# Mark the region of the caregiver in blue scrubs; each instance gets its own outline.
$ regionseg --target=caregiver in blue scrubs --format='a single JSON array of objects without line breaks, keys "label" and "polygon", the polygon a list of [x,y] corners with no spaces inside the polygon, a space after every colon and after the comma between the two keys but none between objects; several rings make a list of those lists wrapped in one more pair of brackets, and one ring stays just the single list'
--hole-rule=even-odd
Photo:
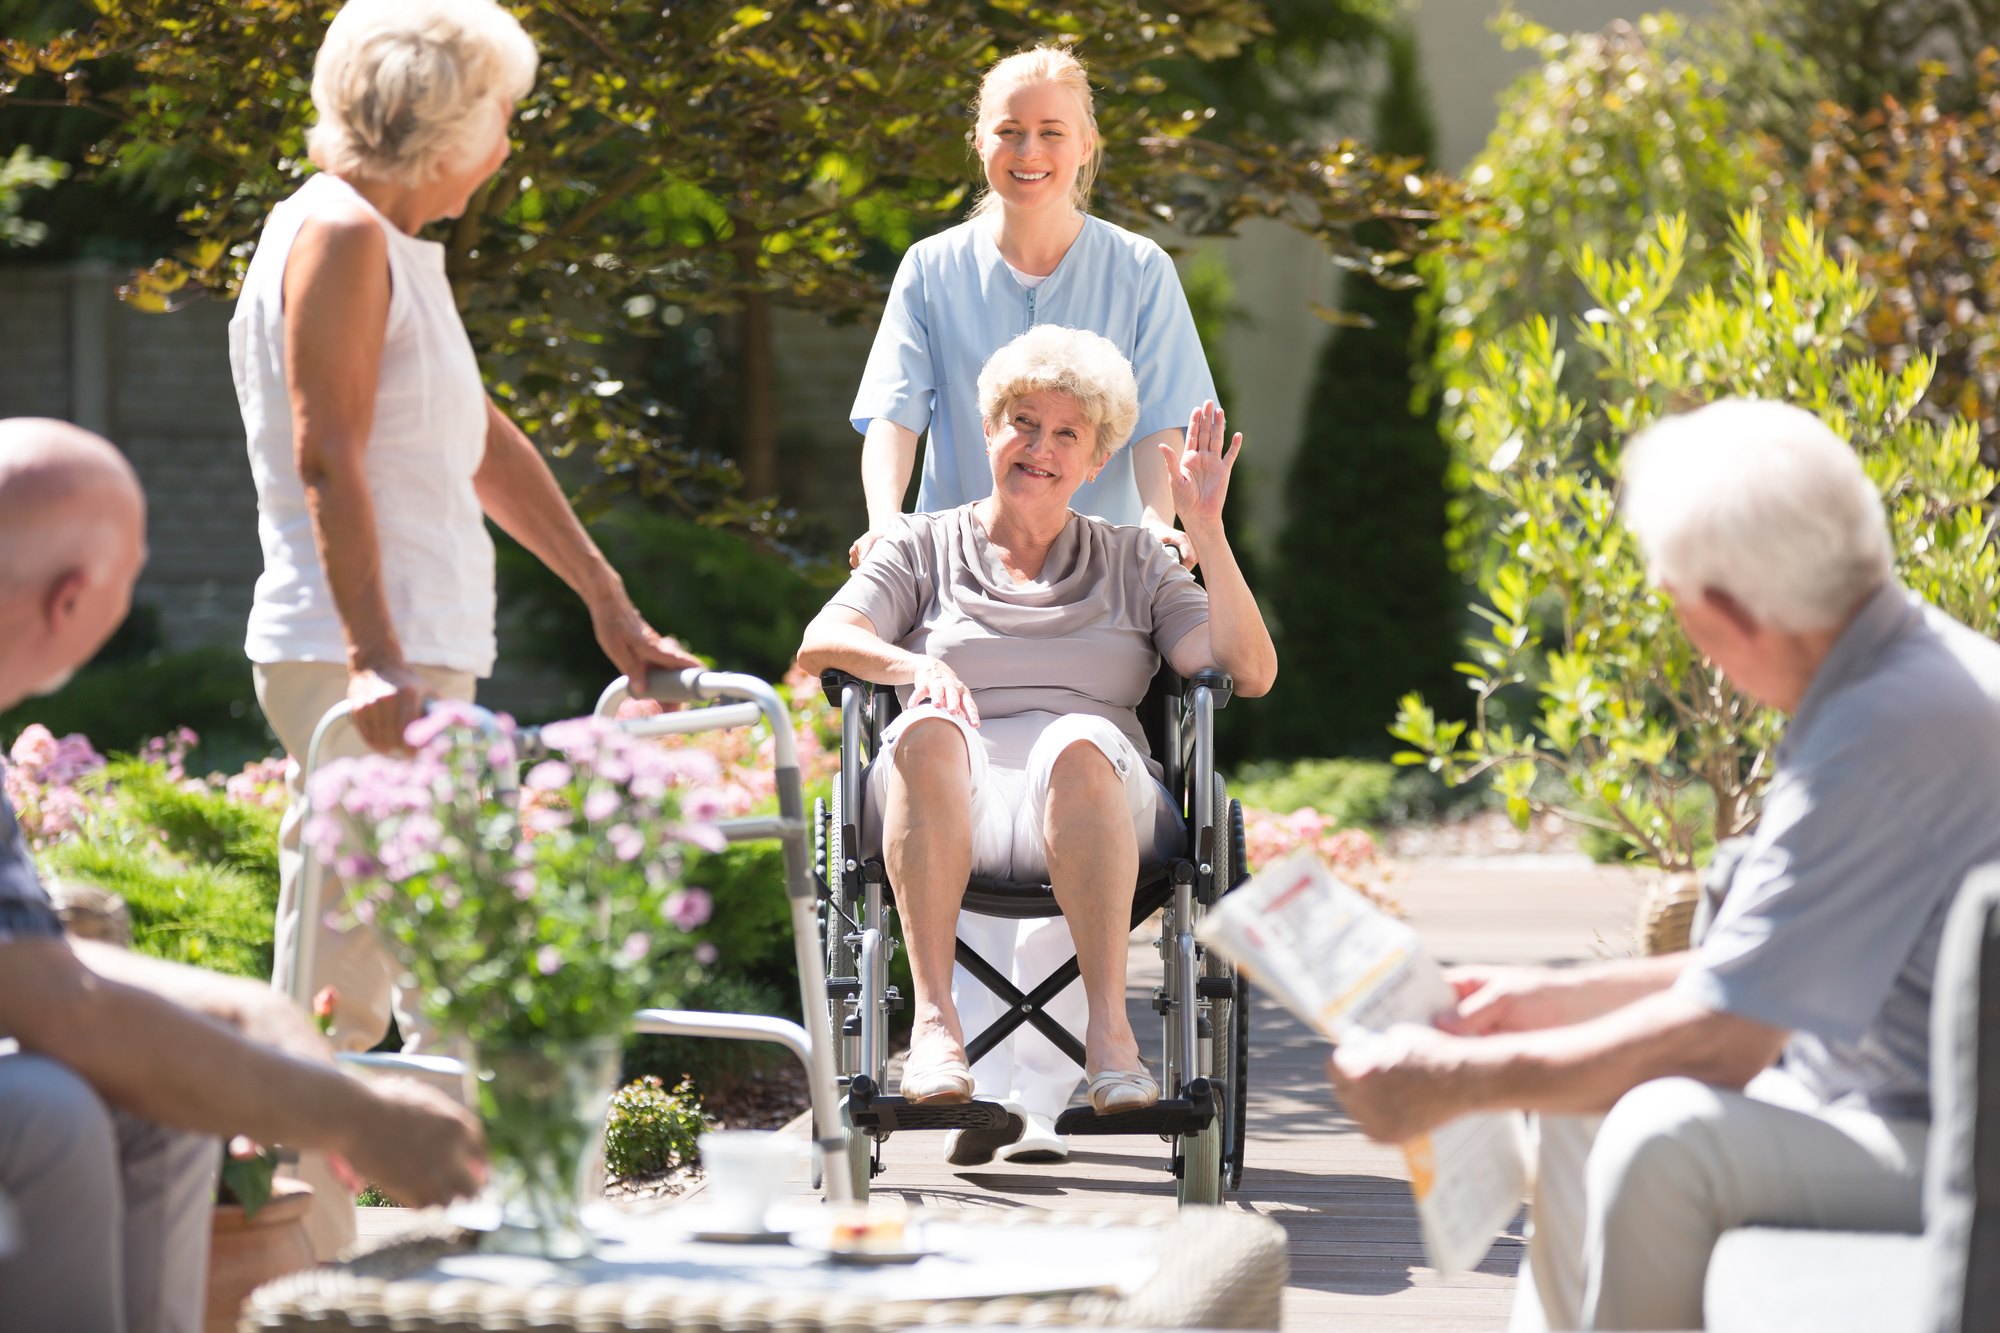
[{"label": "caregiver in blue scrubs", "polygon": [[[900,511],[923,430],[931,431],[917,510],[941,512],[984,498],[993,487],[976,385],[989,356],[1038,323],[1085,329],[1109,339],[1134,367],[1141,409],[1131,442],[1073,495],[1071,509],[1120,526],[1144,526],[1175,547],[1190,568],[1199,554],[1176,525],[1162,443],[1181,449],[1190,415],[1216,394],[1174,263],[1156,243],[1085,213],[1101,153],[1088,80],[1081,63],[1063,48],[1043,47],[1009,56],[987,71],[975,106],[971,142],[983,165],[989,189],[968,220],[912,246],[898,271],[850,418],[865,438],[862,467],[870,527],[849,552],[856,568]],[[1052,1127],[1084,1073],[1037,1030],[1024,1026],[972,1066],[976,1096],[1004,1105],[1020,1135],[1008,1144],[952,1130],[943,1147],[949,1164],[972,1167],[999,1157],[1018,1162],[1063,1161],[1069,1145]],[[1019,922],[961,913],[957,936],[1027,992],[1076,953],[1067,923],[1060,917]],[[1000,1017],[1000,1002],[959,967],[951,994],[968,1036]],[[1082,1032],[1088,1012],[1082,985],[1072,983],[1045,1010],[1072,1032]]]},{"label": "caregiver in blue scrubs", "polygon": [[974,110],[972,144],[984,167],[988,190],[968,221],[912,245],[900,265],[850,416],[865,436],[862,467],[870,530],[849,551],[855,567],[901,508],[923,430],[931,430],[917,510],[934,513],[981,499],[992,489],[975,381],[989,356],[1035,324],[1053,324],[1088,330],[1110,339],[1132,364],[1139,383],[1141,416],[1133,438],[1071,502],[1074,510],[1123,526],[1143,525],[1177,547],[1190,567],[1197,553],[1176,528],[1161,443],[1180,445],[1189,416],[1216,393],[1174,264],[1157,243],[1085,213],[1101,152],[1086,70],[1066,49],[1043,46],[999,60],[985,75]]}]

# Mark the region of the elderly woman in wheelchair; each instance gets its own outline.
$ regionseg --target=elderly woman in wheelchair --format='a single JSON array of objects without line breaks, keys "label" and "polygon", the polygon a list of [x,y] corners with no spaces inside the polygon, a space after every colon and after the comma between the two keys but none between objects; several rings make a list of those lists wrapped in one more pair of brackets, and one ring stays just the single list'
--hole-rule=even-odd
[{"label": "elderly woman in wheelchair", "polygon": [[1220,667],[1245,697],[1267,693],[1277,672],[1274,646],[1223,532],[1222,507],[1242,436],[1224,449],[1224,414],[1211,402],[1194,412],[1183,447],[1165,446],[1176,509],[1200,557],[1206,589],[1148,531],[1074,514],[1068,500],[1127,442],[1139,415],[1134,372],[1111,342],[1091,332],[1039,325],[993,355],[977,383],[993,483],[989,497],[947,512],[904,515],[807,629],[798,659],[811,672],[834,669],[899,689],[903,706],[868,774],[865,797],[901,912],[914,986],[912,1042],[900,1089],[910,1103],[966,1102],[975,1091],[952,985],[955,931],[968,880],[974,873],[1028,881],[1046,874],[1076,947],[1088,1012],[1085,1043],[1090,1104],[1100,1115],[1140,1109],[1160,1098],[1125,1012],[1127,941],[1138,867],[1172,854],[1180,824],[1135,714],[1163,655],[1180,675]]}]

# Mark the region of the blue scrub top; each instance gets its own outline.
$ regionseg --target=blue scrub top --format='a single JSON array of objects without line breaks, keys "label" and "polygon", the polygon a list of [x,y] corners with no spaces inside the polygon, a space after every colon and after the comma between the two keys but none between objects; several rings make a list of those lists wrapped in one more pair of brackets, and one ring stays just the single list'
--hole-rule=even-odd
[{"label": "blue scrub top", "polygon": [[[914,244],[900,265],[852,410],[851,423],[864,434],[872,418],[884,417],[914,431],[930,430],[917,512],[942,512],[984,497],[993,485],[978,402],[977,375],[992,354],[1037,323],[1094,331],[1112,341],[1134,366],[1141,410],[1132,442],[1161,430],[1185,426],[1193,409],[1216,394],[1187,301],[1171,259],[1155,242],[1089,216],[1083,229],[1053,274],[1031,290],[1012,276],[996,247],[989,218],[975,218]],[[1071,508],[1118,525],[1137,526],[1143,515],[1128,444],[1072,498]]]}]

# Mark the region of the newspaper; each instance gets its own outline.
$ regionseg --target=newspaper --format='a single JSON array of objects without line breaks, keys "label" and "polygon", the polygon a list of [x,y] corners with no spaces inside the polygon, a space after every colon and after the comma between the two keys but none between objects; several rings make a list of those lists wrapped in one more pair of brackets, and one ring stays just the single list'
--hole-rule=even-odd
[{"label": "newspaper", "polygon": [[[1367,1037],[1401,1021],[1427,1024],[1456,1000],[1437,963],[1423,951],[1413,928],[1384,914],[1362,894],[1335,879],[1311,851],[1302,850],[1257,874],[1216,903],[1197,930],[1198,940],[1234,961],[1254,982],[1334,1043]],[[1499,1232],[1519,1212],[1528,1181],[1524,1117],[1514,1111],[1466,1115],[1403,1144],[1430,1264],[1447,1275],[1470,1271],[1483,1259]]]}]

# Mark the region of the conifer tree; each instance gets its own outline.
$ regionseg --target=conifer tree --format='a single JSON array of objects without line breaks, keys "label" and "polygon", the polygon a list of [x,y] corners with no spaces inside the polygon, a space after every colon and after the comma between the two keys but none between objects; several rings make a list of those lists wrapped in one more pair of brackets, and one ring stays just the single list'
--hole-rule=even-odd
[{"label": "conifer tree", "polygon": [[[1449,458],[1433,412],[1413,413],[1414,367],[1421,362],[1416,289],[1392,290],[1357,274],[1346,283],[1342,309],[1369,322],[1333,329],[1321,352],[1300,443],[1286,476],[1287,520],[1277,546],[1277,575],[1267,594],[1281,631],[1282,671],[1271,702],[1258,709],[1259,758],[1388,753],[1398,697],[1422,682],[1426,697],[1446,703],[1454,698],[1451,669],[1466,590],[1447,564],[1445,472]],[[1434,136],[1413,38],[1405,32],[1388,41],[1389,78],[1376,107],[1378,152],[1429,158]]]}]

